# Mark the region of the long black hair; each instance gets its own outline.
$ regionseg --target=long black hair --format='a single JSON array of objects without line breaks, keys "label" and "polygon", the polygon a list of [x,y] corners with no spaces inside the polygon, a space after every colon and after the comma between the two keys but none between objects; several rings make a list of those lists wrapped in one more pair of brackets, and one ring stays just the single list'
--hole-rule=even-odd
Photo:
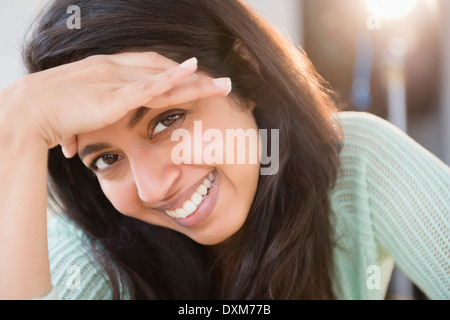
[{"label": "long black hair", "polygon": [[[24,56],[29,72],[36,72],[99,54],[112,54],[127,51],[155,51],[180,63],[194,55],[199,61],[199,68],[215,77],[229,76],[233,83],[232,96],[255,103],[253,114],[260,129],[280,129],[279,172],[274,175],[260,176],[254,201],[245,224],[235,235],[218,245],[210,247],[203,246],[174,231],[148,224],[120,214],[105,197],[96,178],[82,163],[78,157],[66,160],[58,147],[49,151],[49,181],[52,194],[62,206],[66,215],[93,239],[91,247],[110,278],[115,299],[121,297],[121,285],[126,287],[132,298],[191,299],[202,298],[273,299],[328,299],[334,297],[332,283],[332,214],[327,196],[335,181],[339,164],[341,137],[336,117],[337,108],[329,90],[304,53],[285,40],[268,24],[238,0],[115,0],[103,1],[81,0],[59,0],[53,2],[44,10],[24,51]],[[81,29],[69,30],[66,25],[68,5],[77,5],[81,10]],[[235,49],[238,42],[245,48],[252,59],[245,59]]]}]

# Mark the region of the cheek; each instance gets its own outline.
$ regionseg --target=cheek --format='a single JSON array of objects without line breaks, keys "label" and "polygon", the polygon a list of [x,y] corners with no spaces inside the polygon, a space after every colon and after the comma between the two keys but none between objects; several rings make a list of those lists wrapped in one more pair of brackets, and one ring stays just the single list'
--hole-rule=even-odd
[{"label": "cheek", "polygon": [[128,216],[133,216],[133,213],[135,213],[139,207],[139,202],[137,198],[137,193],[135,187],[131,185],[127,186],[120,184],[108,182],[99,183],[105,195],[114,207],[121,213]]},{"label": "cheek", "polygon": [[241,219],[247,215],[255,196],[259,177],[259,165],[235,165],[233,166],[229,166],[223,167],[223,171],[229,180],[234,190],[234,197],[229,197],[236,200],[230,201],[230,203],[234,208],[235,219]]}]

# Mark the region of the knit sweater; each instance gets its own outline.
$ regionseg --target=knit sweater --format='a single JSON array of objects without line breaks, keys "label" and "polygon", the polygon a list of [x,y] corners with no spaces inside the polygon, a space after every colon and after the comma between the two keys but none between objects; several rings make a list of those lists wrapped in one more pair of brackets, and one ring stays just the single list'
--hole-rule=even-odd
[{"label": "knit sweater", "polygon": [[[337,299],[384,299],[394,263],[431,299],[450,299],[450,169],[437,158],[387,121],[367,113],[339,112],[344,135],[343,148],[340,155],[341,165],[336,183],[329,195],[331,206],[334,213],[333,224],[335,229],[334,268],[333,288]],[[62,214],[58,214],[48,220],[48,241],[52,283],[54,289],[43,299],[111,299],[113,295],[107,278],[98,264],[89,254],[86,235]]]}]

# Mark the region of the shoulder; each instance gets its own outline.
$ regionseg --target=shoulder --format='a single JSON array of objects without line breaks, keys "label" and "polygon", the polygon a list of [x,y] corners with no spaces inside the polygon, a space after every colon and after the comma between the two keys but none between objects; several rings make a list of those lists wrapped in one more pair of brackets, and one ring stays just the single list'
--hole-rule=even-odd
[{"label": "shoulder", "polygon": [[340,154],[340,167],[339,172],[335,186],[332,192],[332,202],[339,206],[343,205],[346,209],[341,208],[337,211],[353,211],[360,212],[363,208],[354,206],[359,203],[365,206],[368,195],[367,184],[371,177],[377,174],[377,171],[382,170],[385,165],[390,166],[395,165],[402,156],[399,152],[404,154],[404,152],[399,151],[406,145],[405,140],[410,140],[407,136],[397,128],[385,120],[371,114],[362,112],[340,112],[336,119],[342,130],[342,148]]},{"label": "shoulder", "polygon": [[58,213],[54,213],[49,217],[47,225],[48,234],[49,238],[52,238],[64,236],[70,236],[74,238],[78,238],[80,240],[84,239],[84,241],[88,239],[86,235],[67,217],[65,215]]},{"label": "shoulder", "polygon": [[426,202],[431,202],[432,207],[441,208],[436,210],[445,211],[449,204],[450,170],[442,161],[402,131],[387,121],[378,117],[367,113],[349,112],[343,112],[338,115],[343,134],[343,145],[340,157],[340,170],[336,184],[335,193],[353,193],[353,198],[358,197],[359,203],[366,202],[373,213],[386,212],[407,212],[416,211]]},{"label": "shoulder", "polygon": [[398,128],[389,122],[375,115],[364,112],[339,112],[338,118],[342,127],[344,138],[344,151],[346,146],[361,144],[367,146],[380,145],[380,148],[387,146],[379,144],[384,143],[393,144],[398,143],[402,144],[415,143],[410,137]]},{"label": "shoulder", "polygon": [[[346,250],[335,250],[338,273],[344,284],[353,283],[352,287],[347,291],[369,296],[377,290],[368,290],[364,281],[354,281],[355,273],[359,273],[358,279],[366,279],[370,266],[378,266],[383,270],[391,256],[414,282],[419,285],[431,297],[439,297],[448,296],[448,284],[443,283],[442,263],[446,263],[441,254],[446,245],[439,239],[445,239],[448,228],[448,213],[450,209],[450,169],[444,163],[402,131],[390,123],[376,116],[365,113],[341,112],[338,118],[342,127],[343,137],[343,145],[340,157],[340,170],[334,187],[330,194],[330,204],[336,215],[336,235],[341,248]],[[389,280],[390,275],[390,264],[382,274],[381,279]],[[443,289],[447,284],[447,291]]]},{"label": "shoulder", "polygon": [[371,211],[371,203],[367,182],[371,174],[371,161],[380,155],[391,135],[396,139],[396,135],[401,134],[386,121],[369,113],[351,112],[339,112],[337,120],[342,129],[342,149],[340,153],[340,168],[338,176],[330,195],[330,204],[334,214],[334,235],[337,246],[334,251],[336,293],[339,298],[348,299],[383,299],[389,282],[383,281],[377,290],[369,290],[366,284],[367,272],[373,266],[384,266],[381,270],[384,279],[389,279],[392,268],[392,261],[388,261],[379,251],[376,242],[376,237],[373,230]]},{"label": "shoulder", "polygon": [[437,157],[418,143],[404,132],[389,122],[377,116],[361,112],[340,112],[339,118],[343,134],[343,148],[340,156],[342,173],[346,176],[350,173],[359,175],[358,179],[365,178],[367,183],[371,183],[375,180],[393,183],[399,179],[414,179],[403,184],[414,182],[419,187],[424,180],[438,177],[444,184],[448,184],[448,179],[450,175],[450,169]]},{"label": "shoulder", "polygon": [[109,282],[102,269],[91,253],[90,246],[90,239],[72,222],[62,214],[58,214],[49,218],[48,223],[48,239],[49,255],[52,283],[57,289],[60,298],[69,300],[82,299],[112,299],[112,294]]},{"label": "shoulder", "polygon": [[371,113],[366,112],[344,111],[340,111],[342,112],[338,112],[338,116],[341,120],[346,122],[347,123],[363,122],[385,124],[389,124],[389,122]]},{"label": "shoulder", "polygon": [[419,177],[428,176],[444,176],[448,182],[450,171],[449,167],[433,154],[418,143],[404,132],[389,122],[377,116],[362,112],[340,112],[338,118],[342,127],[343,135],[343,146],[341,156],[341,166],[344,170],[356,162],[360,162],[360,167],[366,167],[369,177],[381,176],[394,177],[400,175],[404,177],[414,176]]}]

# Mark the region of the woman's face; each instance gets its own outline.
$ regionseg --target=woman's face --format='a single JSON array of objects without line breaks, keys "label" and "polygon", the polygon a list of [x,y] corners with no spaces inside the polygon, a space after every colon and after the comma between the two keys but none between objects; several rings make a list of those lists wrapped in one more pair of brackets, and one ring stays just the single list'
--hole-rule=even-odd
[{"label": "woman's face", "polygon": [[[226,134],[241,129],[248,132],[259,132],[251,111],[240,107],[234,100],[228,97],[210,97],[193,102],[161,109],[151,109],[151,104],[137,113],[132,112],[115,124],[78,136],[79,154],[84,164],[95,171],[104,193],[118,211],[125,215],[141,220],[148,223],[173,229],[186,235],[198,243],[210,245],[222,242],[240,229],[246,219],[255,194],[259,175],[259,158],[255,164],[248,156],[242,165],[237,159],[241,146],[236,142],[233,152]],[[223,161],[210,161],[212,156],[216,156],[223,152]],[[175,139],[177,132],[183,134],[182,138]],[[207,132],[216,134],[208,137]],[[220,132],[223,138],[222,144],[220,140]],[[187,147],[192,148],[189,155]],[[180,158],[184,159],[183,163],[179,163]],[[201,152],[203,157],[199,158]]]}]

